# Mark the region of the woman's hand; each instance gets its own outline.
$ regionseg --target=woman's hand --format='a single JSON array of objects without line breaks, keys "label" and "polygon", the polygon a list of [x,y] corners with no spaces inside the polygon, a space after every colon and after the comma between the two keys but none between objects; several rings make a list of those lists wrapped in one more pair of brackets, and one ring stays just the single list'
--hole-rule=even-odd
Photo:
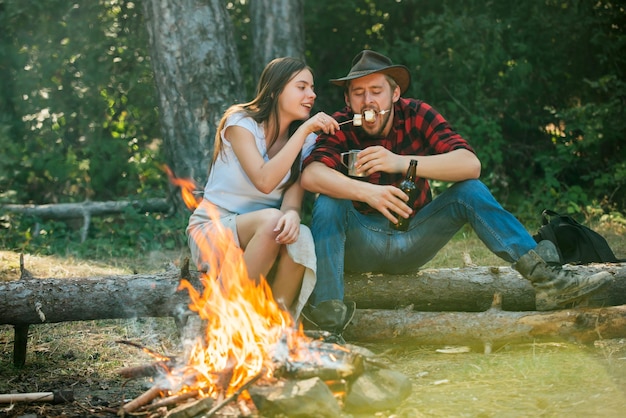
[{"label": "woman's hand", "polygon": [[322,131],[327,134],[334,134],[339,128],[338,122],[333,118],[327,114],[323,112],[319,112],[307,120],[302,124],[300,128],[305,129],[309,133],[319,132]]},{"label": "woman's hand", "polygon": [[296,242],[299,236],[300,228],[300,215],[294,210],[287,210],[279,220],[274,231],[278,232],[276,238],[276,242],[280,244],[290,244]]}]

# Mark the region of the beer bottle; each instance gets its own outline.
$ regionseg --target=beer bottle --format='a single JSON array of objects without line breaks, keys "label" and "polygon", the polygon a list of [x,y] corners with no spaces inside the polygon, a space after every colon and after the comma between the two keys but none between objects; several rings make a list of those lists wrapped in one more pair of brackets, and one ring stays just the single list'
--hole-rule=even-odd
[{"label": "beer bottle", "polygon": [[[400,189],[409,196],[408,202],[406,202],[408,206],[412,208],[418,193],[417,187],[415,183],[417,160],[411,160],[405,179],[398,185],[399,190]],[[396,216],[398,221],[396,224],[390,222],[390,226],[395,229],[401,231],[407,231],[409,224],[409,219],[406,219],[400,216]]]}]

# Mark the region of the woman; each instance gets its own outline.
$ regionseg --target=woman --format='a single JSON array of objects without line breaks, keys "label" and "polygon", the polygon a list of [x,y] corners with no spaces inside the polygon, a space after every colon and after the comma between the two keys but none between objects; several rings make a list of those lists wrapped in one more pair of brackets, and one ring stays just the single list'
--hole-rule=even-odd
[{"label": "woman", "polygon": [[[207,213],[207,206],[213,205],[218,210],[221,224],[230,229],[243,252],[243,256],[250,278],[258,279],[274,272],[271,287],[275,300],[297,316],[314,286],[315,257],[310,232],[306,226],[300,224],[300,212],[304,191],[299,182],[301,159],[309,153],[315,140],[315,132],[334,133],[339,127],[334,119],[322,112],[309,118],[316,97],[312,71],[303,61],[293,58],[279,58],[270,62],[265,68],[258,82],[256,96],[251,102],[231,106],[224,114],[217,129],[212,167],[204,192],[204,199],[191,216],[187,230],[192,257],[200,270],[207,271],[208,266],[198,243],[206,241],[214,227]],[[305,290],[302,284],[306,268],[313,271],[313,283],[308,283]],[[294,122],[301,123],[294,132]],[[294,304],[299,293],[300,299]]]}]

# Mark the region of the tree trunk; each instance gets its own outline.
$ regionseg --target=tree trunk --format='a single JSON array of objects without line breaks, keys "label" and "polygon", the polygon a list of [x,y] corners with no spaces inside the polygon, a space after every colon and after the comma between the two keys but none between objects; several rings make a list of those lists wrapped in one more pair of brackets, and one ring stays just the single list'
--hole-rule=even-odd
[{"label": "tree trunk", "polygon": [[303,0],[255,0],[250,3],[250,11],[252,27],[252,35],[253,45],[251,57],[251,66],[253,78],[257,80],[266,64],[276,57],[290,56],[304,59],[304,51],[305,47],[304,32]]},{"label": "tree trunk", "polygon": [[206,181],[212,153],[216,127],[226,107],[242,98],[244,94],[239,62],[233,35],[233,28],[223,0],[173,0],[167,1],[147,0],[143,2],[150,43],[151,58],[159,97],[161,122],[165,148],[164,155],[168,156],[170,167],[177,177],[194,179],[201,188]]}]

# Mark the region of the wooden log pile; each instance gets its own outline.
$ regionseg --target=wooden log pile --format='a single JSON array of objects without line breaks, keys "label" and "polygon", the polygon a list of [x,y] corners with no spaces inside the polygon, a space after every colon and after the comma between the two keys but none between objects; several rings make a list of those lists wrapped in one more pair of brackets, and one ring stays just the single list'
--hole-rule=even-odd
[{"label": "wooden log pile", "polygon": [[[373,341],[404,337],[423,344],[437,343],[474,342],[478,344],[495,344],[541,338],[574,338],[583,341],[614,337],[626,337],[625,315],[626,295],[626,263],[566,267],[592,273],[602,269],[610,272],[615,280],[593,300],[594,307],[570,309],[554,312],[535,312],[533,287],[514,270],[509,267],[471,267],[455,269],[424,270],[410,275],[346,275],[346,299],[356,301],[358,307],[354,320],[344,334],[348,339],[356,341]],[[187,279],[195,286],[199,286],[198,274],[185,267],[181,270],[171,267],[160,273],[74,278],[34,278],[23,268],[22,279],[7,281],[0,276],[0,324],[10,324],[15,327],[14,362],[18,367],[25,363],[27,334],[29,325],[69,321],[143,317],[173,317],[181,328],[190,314],[187,293],[178,289],[181,278]],[[501,309],[491,309],[494,293],[501,296]]]}]

